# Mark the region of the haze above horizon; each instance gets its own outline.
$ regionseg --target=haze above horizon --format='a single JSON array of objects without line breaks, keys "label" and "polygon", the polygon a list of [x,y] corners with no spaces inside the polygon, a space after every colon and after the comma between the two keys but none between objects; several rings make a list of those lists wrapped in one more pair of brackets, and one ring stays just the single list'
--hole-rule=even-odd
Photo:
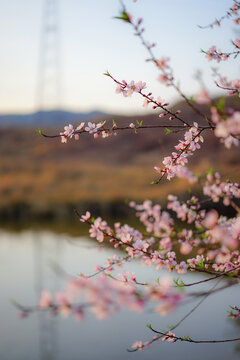
[{"label": "haze above horizon", "polygon": [[[144,62],[148,55],[128,24],[112,19],[119,14],[121,7],[119,0],[88,0],[59,0],[60,6],[59,18],[60,22],[61,54],[63,94],[61,107],[70,111],[85,112],[97,110],[109,113],[126,115],[150,112],[142,107],[143,100],[135,94],[129,99],[115,93],[115,84],[108,78],[102,75],[107,70],[120,80],[146,81],[148,91],[152,91],[154,95],[163,97],[167,102],[178,100],[175,91],[162,85],[157,81],[158,73],[152,64]],[[219,28],[200,30],[196,24],[205,25],[222,16],[232,4],[231,0],[194,2],[189,0],[167,2],[151,0],[139,0],[134,4],[132,0],[124,0],[125,5],[134,18],[144,17],[145,39],[158,44],[154,50],[156,57],[169,56],[175,73],[175,78],[179,80],[182,88],[188,96],[196,94],[200,87],[193,78],[194,73],[199,69],[203,70],[204,80],[210,91],[217,95],[221,94],[215,87],[211,73],[211,67],[221,67],[221,73],[231,79],[237,76],[239,68],[232,60],[231,73],[225,73],[226,64],[209,63],[200,49],[208,50],[212,44],[225,51],[231,49],[230,39],[234,40],[238,35],[231,20],[225,20],[222,25],[223,29]],[[36,111],[36,90],[43,4],[43,0],[12,0],[8,2],[0,0],[0,39],[2,54],[0,61],[1,82],[0,87],[0,113],[27,113]]]}]

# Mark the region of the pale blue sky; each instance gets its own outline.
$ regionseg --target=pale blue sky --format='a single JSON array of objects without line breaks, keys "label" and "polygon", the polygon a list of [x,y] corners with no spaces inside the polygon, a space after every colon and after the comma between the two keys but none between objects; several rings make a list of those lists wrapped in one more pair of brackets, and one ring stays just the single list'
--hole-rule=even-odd
[{"label": "pale blue sky", "polygon": [[[117,15],[120,8],[119,0],[59,0],[60,6],[62,82],[63,86],[62,108],[78,111],[90,111],[96,109],[114,113],[139,113],[143,111],[141,98],[136,95],[131,98],[124,98],[120,95],[115,94],[115,86],[110,79],[102,75],[107,68],[116,78],[128,80],[146,81],[150,91],[168,101],[176,100],[176,95],[174,91],[163,86],[156,80],[158,73],[152,64],[145,62],[147,54],[129,25],[113,19]],[[172,65],[183,89],[189,96],[197,92],[199,88],[197,82],[192,78],[195,70],[202,69],[211,90],[215,89],[211,75],[210,67],[218,65],[214,62],[209,63],[200,52],[200,48],[208,49],[211,45],[215,44],[223,50],[231,50],[230,40],[237,37],[233,22],[229,20],[224,21],[221,28],[202,30],[198,28],[196,24],[207,24],[224,13],[232,4],[232,0],[173,0],[169,1],[161,0],[138,0],[135,4],[130,0],[125,0],[125,4],[134,17],[144,17],[145,37],[152,42],[156,42],[157,46],[154,51],[157,57],[170,56]],[[1,47],[0,66],[0,112],[29,112],[36,109],[36,88],[40,42],[41,16],[44,0],[0,0],[0,43]],[[239,61],[230,60],[219,66],[223,73],[231,79],[239,76]]]}]

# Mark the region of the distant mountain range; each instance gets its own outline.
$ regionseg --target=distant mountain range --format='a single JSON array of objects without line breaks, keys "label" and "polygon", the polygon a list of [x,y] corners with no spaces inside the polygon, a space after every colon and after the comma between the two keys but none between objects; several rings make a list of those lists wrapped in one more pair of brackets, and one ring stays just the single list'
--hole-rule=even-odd
[{"label": "distant mountain range", "polygon": [[26,114],[0,114],[0,126],[40,126],[44,125],[53,126],[76,122],[79,121],[88,121],[95,118],[106,115],[105,113],[98,111],[94,111],[86,113],[75,112],[60,110],[54,110],[50,111],[39,111],[34,113]]}]

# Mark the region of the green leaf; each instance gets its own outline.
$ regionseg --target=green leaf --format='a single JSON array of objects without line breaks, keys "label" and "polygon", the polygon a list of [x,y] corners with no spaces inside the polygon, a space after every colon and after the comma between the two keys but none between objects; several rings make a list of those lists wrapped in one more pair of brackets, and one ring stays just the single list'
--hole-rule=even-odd
[{"label": "green leaf", "polygon": [[90,220],[91,223],[94,223],[95,219],[94,217],[91,217]]},{"label": "green leaf", "polygon": [[190,104],[193,104],[194,103],[194,99],[192,95],[189,99]]},{"label": "green leaf", "polygon": [[167,128],[165,130],[166,135],[173,133],[171,132],[173,131]]},{"label": "green leaf", "polygon": [[197,176],[197,181],[200,182],[202,175],[199,173],[195,174],[196,178]]},{"label": "green leaf", "polygon": [[113,125],[117,125],[114,119],[112,121]]},{"label": "green leaf", "polygon": [[197,268],[200,269],[204,269],[204,263],[202,259],[200,263],[199,261],[197,264]]},{"label": "green leaf", "polygon": [[140,122],[137,120],[138,127],[141,127],[143,122],[144,121],[140,121]]},{"label": "green leaf", "polygon": [[151,181],[150,184],[151,185],[156,184],[156,182],[155,181]]},{"label": "green leaf", "polygon": [[179,278],[175,279],[173,279],[174,284],[177,285],[178,285]]},{"label": "green leaf", "polygon": [[104,74],[103,72],[103,75],[111,77],[109,76],[111,76],[109,72],[107,70]]},{"label": "green leaf", "polygon": [[193,340],[189,337],[191,336],[187,336],[183,337],[183,340],[185,341],[189,341]]},{"label": "green leaf", "polygon": [[185,286],[185,283],[178,277],[177,279],[173,279],[173,281],[176,286],[176,287],[181,288]]},{"label": "green leaf", "polygon": [[220,99],[216,106],[218,111],[221,112],[223,112],[225,107],[226,99],[222,97],[221,99],[220,97]]},{"label": "green leaf", "polygon": [[120,16],[116,17],[113,17],[116,19],[123,20],[123,21],[131,23],[131,20],[128,14],[124,11],[122,11]]},{"label": "green leaf", "polygon": [[35,131],[41,135],[43,135],[42,131],[43,130],[39,129]]},{"label": "green leaf", "polygon": [[152,324],[147,324],[146,327],[148,327],[150,330],[152,328],[151,325]]},{"label": "green leaf", "polygon": [[207,174],[212,175],[214,174],[214,172],[213,168],[211,168],[207,170],[206,174],[209,175]]}]

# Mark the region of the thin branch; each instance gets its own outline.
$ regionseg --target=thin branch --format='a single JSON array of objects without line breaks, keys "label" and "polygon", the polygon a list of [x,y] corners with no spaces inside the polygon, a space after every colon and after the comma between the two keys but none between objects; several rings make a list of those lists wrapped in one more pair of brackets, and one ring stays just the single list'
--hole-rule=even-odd
[{"label": "thin branch", "polygon": [[[164,129],[169,128],[174,129],[178,129],[181,131],[185,130],[188,126],[188,128],[192,126],[188,125],[190,126],[176,125],[143,125],[138,127],[136,124],[136,128],[131,128],[128,126],[123,127],[105,128],[100,128],[96,131],[100,133],[104,131],[108,132],[129,130],[132,131],[144,129],[153,129],[160,128]],[[50,135],[46,134],[41,131],[40,135],[44,136],[42,137],[53,138],[58,138],[62,136],[60,134]],[[74,135],[79,135],[83,133],[89,133],[89,132],[85,130],[81,130],[79,131],[75,131],[71,134]],[[209,125],[204,127],[198,127],[203,130],[210,129]]]},{"label": "thin branch", "polygon": [[[219,279],[210,290],[197,304],[188,312],[172,327],[171,328],[172,332],[174,330],[184,322],[199,306],[211,295],[211,291],[218,285],[221,279]],[[158,336],[150,341],[149,340],[149,345],[150,345],[155,342],[159,340],[159,339],[163,337],[163,335],[160,335]],[[138,351],[138,348],[134,348],[136,349],[127,349],[128,352],[133,352]],[[142,346],[145,347],[145,345]]]},{"label": "thin branch", "polygon": [[235,0],[234,1],[234,2],[236,5],[236,9],[231,8],[227,11],[225,15],[222,16],[218,19],[217,19],[213,22],[209,24],[204,26],[198,25],[199,28],[204,29],[209,28],[213,28],[213,26],[220,26],[221,22],[225,19],[228,19],[233,16],[233,12],[236,11],[238,11],[240,8],[240,2]]},{"label": "thin branch", "polygon": [[[188,151],[189,148],[191,144],[191,142],[183,149],[182,149],[173,161],[173,163],[171,164],[175,165],[177,161],[180,157],[183,154]],[[154,184],[159,184],[160,182],[167,173],[167,170],[162,170],[163,174],[161,176],[158,180],[156,180]],[[200,135],[203,130],[202,128],[193,138],[192,141],[194,141],[199,135],[200,137]]]},{"label": "thin branch", "polygon": [[235,202],[231,200],[230,203],[231,206],[235,209],[237,213],[240,213],[240,209],[236,204]]},{"label": "thin branch", "polygon": [[[174,80],[170,80],[170,82],[171,86],[175,89],[193,111],[204,119],[209,125],[212,129],[214,125],[212,124],[211,120],[196,107],[195,107],[187,97],[181,90],[173,81]],[[143,45],[146,49],[150,55],[150,59],[156,66],[159,70],[158,62],[152,50],[152,46],[147,43],[142,34],[143,31],[140,30],[138,24],[134,24],[131,20],[129,22],[133,27],[136,32],[136,34],[140,39]],[[165,72],[162,68],[162,73],[165,75],[169,75]]]},{"label": "thin branch", "polygon": [[186,342],[195,343],[224,343],[229,342],[240,341],[240,337],[236,338],[219,340],[195,340],[188,337],[182,338],[184,337],[180,337],[173,335],[169,335],[166,333],[158,331],[154,329],[153,329],[151,325],[149,325],[150,330],[157,334],[171,338],[176,340],[176,341],[178,340]]},{"label": "thin branch", "polygon": [[[156,101],[152,99],[151,99],[150,95],[145,94],[141,91],[138,91],[138,93],[144,97],[144,98],[148,100],[149,103],[153,103],[157,108],[161,108],[163,110],[168,114],[185,124],[185,126],[191,127],[190,126],[184,119],[183,119],[176,114],[169,110],[164,106],[160,104]],[[125,89],[127,85],[121,82],[120,82],[113,77],[109,72],[108,75],[115,83],[119,85],[124,89]]]},{"label": "thin branch", "polygon": [[[179,284],[178,287],[188,287],[200,284],[213,280],[217,279],[217,278],[225,276],[227,274],[239,269],[240,267],[240,265],[238,265],[238,266],[234,268],[223,273],[216,274],[215,276],[199,281],[187,284],[183,283],[185,284]],[[234,278],[235,278],[240,276],[234,276]]]}]

